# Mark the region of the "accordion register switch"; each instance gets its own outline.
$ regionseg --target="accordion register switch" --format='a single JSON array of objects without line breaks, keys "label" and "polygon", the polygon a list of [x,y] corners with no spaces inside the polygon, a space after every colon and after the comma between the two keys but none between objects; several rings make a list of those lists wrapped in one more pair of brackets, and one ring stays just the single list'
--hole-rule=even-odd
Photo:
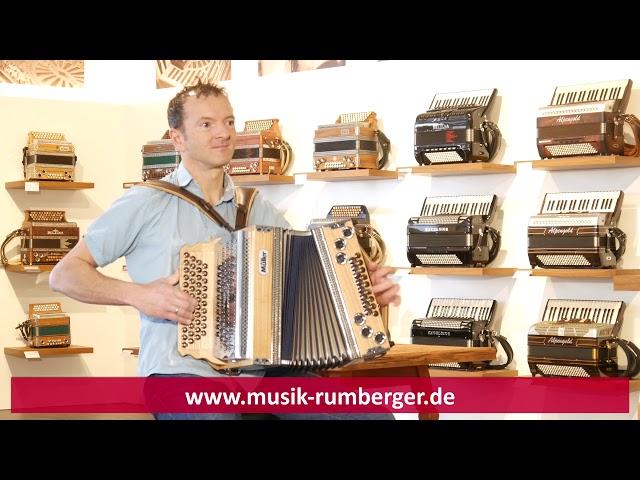
[{"label": "accordion register switch", "polygon": [[1,258],[4,265],[9,264],[5,251],[9,242],[15,238],[20,237],[21,242],[20,251],[20,261],[23,266],[52,265],[61,260],[79,241],[79,228],[75,222],[67,222],[64,211],[52,210],[26,210],[22,226],[9,234],[1,245]]},{"label": "accordion register switch", "polygon": [[178,167],[181,161],[181,156],[176,150],[169,136],[168,129],[160,140],[156,140],[148,141],[142,148],[143,165],[142,166],[142,177],[143,181],[160,179],[172,172]]},{"label": "accordion register switch", "polygon": [[[549,106],[539,108],[537,120],[537,146],[539,155],[543,159],[547,158],[592,155],[617,155],[638,156],[640,152],[640,121],[633,115],[624,114],[631,92],[632,80],[624,80],[556,87]],[[625,124],[629,125],[636,144],[624,144],[623,128]]]},{"label": "accordion register switch", "polygon": [[[581,377],[614,376],[635,377],[640,371],[640,350],[631,342],[618,337],[622,326],[625,304],[621,301],[549,299],[543,312],[542,321],[531,326],[528,333],[528,363],[532,375],[559,377]],[[619,369],[617,351],[619,347],[626,355],[626,369]]]},{"label": "accordion register switch", "polygon": [[539,214],[530,218],[528,228],[528,256],[531,267],[554,268],[615,268],[625,250],[626,234],[616,226],[620,215],[623,196],[623,191],[596,191],[594,192],[570,192],[546,194]]},{"label": "accordion register switch", "polygon": [[336,170],[369,169],[382,169],[386,165],[390,149],[390,141],[378,127],[378,120],[375,112],[358,112],[354,113],[341,114],[335,124],[321,125],[316,129],[314,137],[314,167],[315,171]]},{"label": "accordion register switch", "polygon": [[456,369],[460,370],[502,369],[511,363],[513,356],[513,350],[506,338],[500,335],[492,329],[497,301],[490,299],[433,298],[429,305],[426,317],[413,320],[411,330],[412,344],[475,347],[492,347],[496,348],[498,344],[503,348],[507,358],[505,362],[501,364],[492,365],[490,361],[474,362],[454,362],[429,364],[430,368]]},{"label": "accordion register switch", "polygon": [[27,320],[19,324],[16,328],[20,333],[23,339],[30,348],[55,347],[67,347],[71,345],[70,328],[70,319],[69,315],[63,312],[59,302],[52,302],[48,303],[29,304],[29,315]]},{"label": "accordion register switch", "polygon": [[245,122],[244,130],[236,135],[236,142],[233,157],[229,164],[225,166],[225,171],[231,175],[260,174],[268,174],[281,175],[285,173],[290,163],[292,156],[292,150],[290,146],[282,137],[278,119],[266,119],[264,120],[254,120]]},{"label": "accordion register switch", "polygon": [[501,142],[501,134],[496,124],[487,118],[497,93],[497,89],[490,89],[436,94],[427,112],[421,114],[416,117],[414,129],[414,156],[419,165],[444,164],[482,161],[487,163],[495,157]]},{"label": "accordion register switch", "polygon": [[65,139],[65,135],[61,133],[30,131],[28,135],[27,144],[23,149],[23,171],[25,180],[30,181],[50,180],[61,181],[75,181],[75,168],[77,161],[73,144]]},{"label": "accordion register switch", "polygon": [[458,196],[426,197],[420,217],[410,217],[407,227],[407,257],[413,267],[484,267],[496,258],[500,247],[500,233],[488,225],[496,209],[497,195],[485,195],[483,196]]}]

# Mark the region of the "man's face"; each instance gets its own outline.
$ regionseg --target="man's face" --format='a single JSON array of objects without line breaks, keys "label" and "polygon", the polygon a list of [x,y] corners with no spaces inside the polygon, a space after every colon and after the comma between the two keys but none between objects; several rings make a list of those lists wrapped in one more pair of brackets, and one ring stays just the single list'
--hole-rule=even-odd
[{"label": "man's face", "polygon": [[192,95],[185,100],[184,107],[183,124],[181,129],[172,129],[171,135],[178,150],[182,155],[184,160],[201,164],[205,168],[219,168],[229,163],[233,155],[236,135],[235,126],[235,121],[232,108],[227,98],[223,95],[217,96],[211,95],[197,97]]}]

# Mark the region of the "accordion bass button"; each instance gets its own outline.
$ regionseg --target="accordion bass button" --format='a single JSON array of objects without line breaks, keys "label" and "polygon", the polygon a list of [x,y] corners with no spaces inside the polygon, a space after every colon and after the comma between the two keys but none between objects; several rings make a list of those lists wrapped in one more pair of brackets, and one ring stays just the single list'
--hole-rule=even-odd
[{"label": "accordion bass button", "polygon": [[367,326],[366,326],[362,328],[361,332],[362,336],[366,338],[370,338],[373,334],[373,330],[371,327]]},{"label": "accordion bass button", "polygon": [[362,313],[358,313],[354,315],[354,323],[359,326],[363,325],[365,321],[365,317]]},{"label": "accordion bass button", "polygon": [[347,238],[351,238],[353,236],[354,232],[353,228],[349,227],[347,227],[342,230],[343,236]]},{"label": "accordion bass button", "polygon": [[341,250],[345,248],[346,244],[345,240],[341,238],[339,238],[335,240],[334,244],[337,249]]},{"label": "accordion bass button", "polygon": [[374,337],[374,341],[379,344],[383,344],[386,340],[386,335],[382,332],[377,332]]},{"label": "accordion bass button", "polygon": [[347,256],[345,253],[339,252],[341,253],[336,254],[336,259],[337,263],[341,264],[345,264],[347,261]]}]

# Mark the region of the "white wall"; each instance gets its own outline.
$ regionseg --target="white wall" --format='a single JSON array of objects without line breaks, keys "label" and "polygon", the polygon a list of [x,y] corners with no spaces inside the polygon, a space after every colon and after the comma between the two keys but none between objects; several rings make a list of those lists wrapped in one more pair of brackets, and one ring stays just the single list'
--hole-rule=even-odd
[{"label": "white wall", "polygon": [[[233,61],[232,80],[226,83],[240,130],[245,120],[279,117],[285,139],[292,145],[295,157],[289,174],[312,172],[313,132],[317,125],[334,122],[340,113],[370,110],[377,112],[381,127],[392,143],[389,169],[413,165],[413,127],[416,115],[425,111],[435,93],[497,87],[499,96],[494,111],[504,138],[496,162],[510,164],[516,161],[537,159],[535,121],[538,107],[548,104],[555,86],[629,78],[640,86],[640,61],[348,61],[345,67],[259,78],[255,61]],[[79,180],[96,182],[96,189],[76,192],[44,192],[36,194],[8,190],[2,198],[4,232],[19,227],[24,208],[66,208],[70,219],[79,223],[81,231],[122,192],[121,183],[140,178],[140,146],[166,130],[166,105],[176,89],[155,90],[153,61],[86,61],[86,89],[76,90],[0,85],[0,157],[5,161],[1,181],[21,179],[20,153],[29,130],[63,131],[76,146],[79,159]],[[640,186],[636,178],[640,169],[552,172],[532,171],[529,164],[520,164],[517,175],[438,177],[404,176],[398,180],[332,183],[308,182],[298,175],[296,185],[262,186],[262,193],[284,211],[295,227],[304,228],[310,218],[324,216],[333,204],[366,203],[375,225],[389,244],[389,265],[408,267],[405,251],[407,218],[419,214],[425,195],[498,194],[500,210],[494,223],[502,232],[502,251],[491,266],[529,268],[526,252],[526,224],[529,216],[536,213],[545,192],[621,189],[626,192],[619,226],[627,233],[628,246],[620,268],[640,268],[637,236]],[[428,277],[408,274],[406,269],[398,273],[403,299],[401,307],[391,309],[391,334],[396,343],[408,343],[412,319],[423,316],[432,296],[448,296],[497,299],[500,330],[514,347],[519,375],[528,375],[526,338],[528,327],[539,320],[547,298],[621,299],[628,304],[621,336],[640,344],[640,328],[636,326],[640,303],[636,292],[613,292],[610,281],[533,278],[521,271],[513,278]],[[8,357],[0,363],[0,408],[9,408],[9,375],[134,375],[135,360],[121,355],[120,348],[137,344],[137,320],[133,309],[84,305],[48,291],[46,275],[0,274],[0,294],[5,306],[5,326],[0,335],[4,345],[19,345],[13,327],[25,318],[29,303],[58,299],[72,315],[73,343],[95,346],[94,355],[30,361]],[[627,112],[640,114],[640,92],[633,90]],[[119,263],[106,269],[107,273],[124,277]]]}]

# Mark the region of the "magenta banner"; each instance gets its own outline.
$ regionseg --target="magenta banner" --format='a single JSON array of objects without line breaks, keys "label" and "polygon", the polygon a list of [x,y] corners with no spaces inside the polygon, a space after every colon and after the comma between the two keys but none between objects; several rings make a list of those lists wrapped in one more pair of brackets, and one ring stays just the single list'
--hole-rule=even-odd
[{"label": "magenta banner", "polygon": [[194,377],[106,378],[64,377],[13,377],[11,385],[11,410],[15,413],[138,413],[145,412],[202,413],[305,413],[351,413],[356,412],[379,413],[421,413],[428,412],[451,413],[629,413],[629,380],[620,378],[475,378],[416,378],[410,377],[334,378],[284,377],[278,378],[232,377],[212,378]]}]

